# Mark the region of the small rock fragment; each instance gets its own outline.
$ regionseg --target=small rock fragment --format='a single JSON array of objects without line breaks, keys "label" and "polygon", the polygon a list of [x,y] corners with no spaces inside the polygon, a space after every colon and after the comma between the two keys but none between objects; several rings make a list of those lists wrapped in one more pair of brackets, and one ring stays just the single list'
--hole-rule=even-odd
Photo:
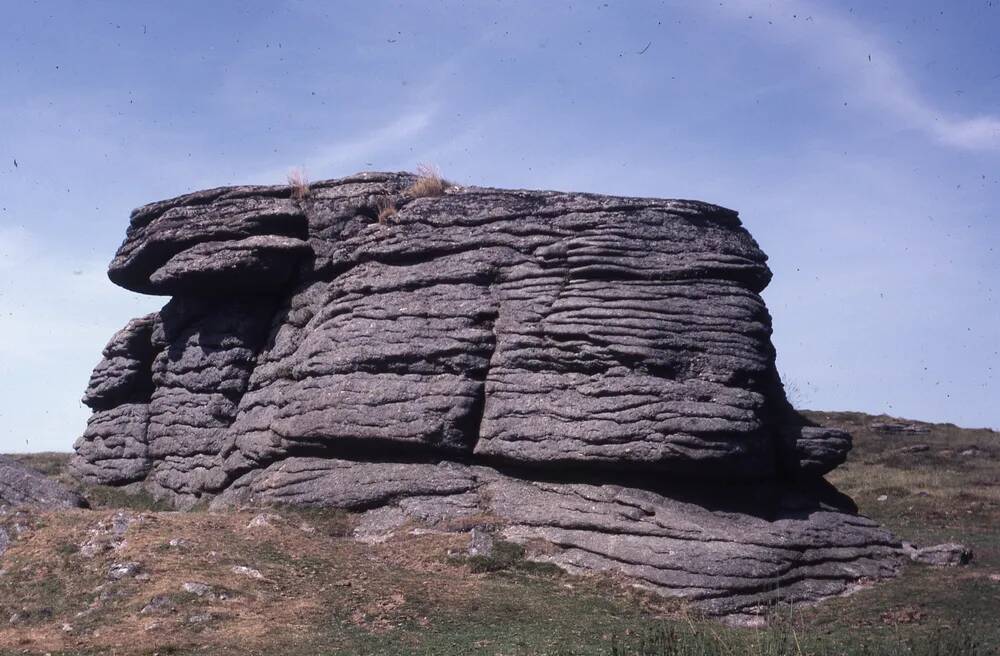
[{"label": "small rock fragment", "polygon": [[134,561],[128,561],[130,562],[115,563],[110,566],[108,573],[108,578],[115,580],[120,580],[127,577],[135,576],[141,569],[141,564]]},{"label": "small rock fragment", "polygon": [[897,422],[877,422],[871,424],[871,429],[879,432],[890,433],[926,433],[930,430],[928,427],[913,423]]},{"label": "small rock fragment", "polygon": [[471,532],[470,540],[467,552],[469,556],[474,556],[489,557],[492,555],[495,542],[495,537],[493,532],[484,529],[480,527],[474,527]]},{"label": "small rock fragment", "polygon": [[125,511],[119,511],[108,520],[100,521],[94,528],[89,531],[89,538],[79,547],[79,554],[85,558],[92,558],[103,552],[121,550],[126,544],[125,535],[131,525],[142,520],[142,516]]},{"label": "small rock fragment", "polygon": [[144,615],[170,613],[175,611],[176,607],[169,597],[163,595],[159,595],[154,597],[141,609],[140,614]]},{"label": "small rock fragment", "polygon": [[112,517],[111,522],[110,531],[115,535],[120,536],[125,534],[130,526],[134,523],[142,520],[141,516],[137,516],[124,511],[119,511]]},{"label": "small rock fragment", "polygon": [[958,543],[946,543],[920,548],[908,543],[903,543],[903,549],[914,562],[941,567],[952,567],[965,565],[972,561],[974,555],[971,549]]},{"label": "small rock fragment", "polygon": [[186,592],[193,594],[199,597],[209,594],[212,590],[211,586],[201,582],[186,582],[182,584],[182,589]]},{"label": "small rock fragment", "polygon": [[233,566],[231,571],[235,574],[245,576],[252,579],[260,580],[264,578],[263,574],[259,570],[244,566]]},{"label": "small rock fragment", "polygon": [[271,527],[281,519],[278,515],[262,513],[257,515],[247,524],[246,528],[250,529],[255,528]]}]

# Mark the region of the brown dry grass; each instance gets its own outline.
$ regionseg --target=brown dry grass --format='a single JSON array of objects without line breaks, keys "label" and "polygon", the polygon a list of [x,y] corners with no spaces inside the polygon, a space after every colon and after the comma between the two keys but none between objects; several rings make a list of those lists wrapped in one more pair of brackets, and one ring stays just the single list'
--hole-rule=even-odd
[{"label": "brown dry grass", "polygon": [[288,185],[291,189],[291,198],[295,200],[302,200],[310,193],[310,188],[308,179],[304,170],[300,168],[296,168],[288,173],[287,178]]},{"label": "brown dry grass", "polygon": [[380,224],[387,224],[389,220],[396,216],[398,212],[395,202],[388,196],[379,196],[376,201],[377,219]]},{"label": "brown dry grass", "polygon": [[[485,578],[471,573],[463,563],[448,559],[448,554],[465,550],[468,534],[403,534],[384,544],[360,545],[348,537],[355,519],[336,514],[267,513],[269,526],[247,527],[259,513],[155,512],[123,511],[136,518],[116,546],[89,558],[78,549],[111,522],[116,512],[76,510],[32,515],[28,532],[13,543],[3,560],[0,586],[0,653],[17,648],[37,652],[92,650],[134,653],[201,648],[215,654],[281,650],[288,645],[306,646],[316,639],[317,628],[333,623],[378,635],[405,625],[428,626],[428,609],[476,606]],[[141,562],[140,576],[111,581],[107,573],[114,562]],[[186,581],[211,585],[212,593],[201,597],[184,591]],[[143,614],[143,607],[159,597],[170,601],[169,610]],[[232,571],[240,566],[260,571],[260,579]],[[10,624],[5,620],[17,612],[27,619]]]},{"label": "brown dry grass", "polygon": [[[140,519],[130,526],[118,546],[89,558],[77,548],[91,538],[100,523],[108,523],[114,512],[71,511],[38,516],[28,537],[17,541],[5,557],[2,605],[24,609],[25,622],[0,628],[0,649],[18,647],[49,651],[72,650],[80,647],[144,652],[167,647],[211,646],[213,650],[237,650],[269,643],[274,624],[284,626],[283,640],[307,633],[312,621],[322,610],[322,596],[299,571],[302,561],[326,557],[327,542],[294,525],[246,529],[253,514],[218,515],[203,513],[132,513]],[[130,561],[141,562],[141,576],[114,581],[107,577],[111,564]],[[209,584],[215,593],[201,598],[183,591],[185,581]],[[143,614],[142,609],[154,598],[168,598],[173,610]],[[263,578],[257,579],[235,573],[233,567],[242,565],[262,571]],[[171,540],[178,540],[181,546],[170,546]],[[196,623],[192,617],[210,618]]]},{"label": "brown dry grass", "polygon": [[447,188],[452,185],[442,177],[439,170],[436,166],[428,164],[420,164],[417,168],[416,174],[418,179],[403,192],[408,196],[412,198],[433,197],[443,195]]},{"label": "brown dry grass", "polygon": [[[122,547],[87,559],[78,549],[98,523],[112,517],[122,497],[106,494],[100,510],[0,515],[0,524],[13,536],[15,524],[27,525],[0,560],[0,653],[149,653],[272,654],[355,653],[465,655],[474,644],[478,653],[607,655],[611,637],[637,635],[653,626],[705,631],[734,642],[721,654],[758,653],[747,646],[757,634],[704,624],[680,602],[630,588],[630,581],[614,575],[580,577],[555,575],[516,563],[500,572],[476,573],[466,554],[469,534],[411,533],[408,526],[384,544],[364,545],[349,538],[357,519],[330,511],[273,511],[269,526],[246,528],[257,513],[165,512],[135,505],[129,512],[144,518],[129,527]],[[805,654],[868,654],[923,653],[910,650],[860,650],[857,646],[900,637],[923,644],[938,631],[974,636],[992,649],[1000,644],[1000,630],[996,622],[1000,572],[1000,433],[928,424],[928,432],[911,435],[883,434],[870,427],[881,418],[851,413],[807,413],[817,422],[851,431],[856,441],[850,461],[830,474],[830,480],[856,500],[862,510],[903,538],[923,545],[956,540],[974,548],[974,563],[962,568],[907,567],[898,579],[797,611],[793,619]],[[148,579],[107,580],[110,564],[130,560],[141,562]],[[62,477],[64,455],[21,456],[56,477]],[[459,531],[496,525],[496,518],[480,515],[453,521],[447,528]],[[140,610],[155,596],[167,596],[177,608],[172,612],[144,616]],[[183,592],[184,581],[204,582],[226,596],[208,599]],[[232,573],[234,564],[260,570],[260,580]],[[551,544],[527,544],[527,555],[544,557]],[[167,546],[175,537],[185,541],[181,549]],[[837,649],[819,648],[833,639]],[[906,450],[920,442],[926,450]],[[13,614],[27,618],[11,624]]]}]

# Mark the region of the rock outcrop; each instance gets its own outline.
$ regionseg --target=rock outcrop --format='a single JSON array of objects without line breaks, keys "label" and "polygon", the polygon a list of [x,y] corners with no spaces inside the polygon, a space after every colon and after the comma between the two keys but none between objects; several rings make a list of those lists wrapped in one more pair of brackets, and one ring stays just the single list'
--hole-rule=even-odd
[{"label": "rock outcrop", "polygon": [[[7,507],[30,507],[47,510],[53,509],[83,507],[86,503],[81,496],[63,485],[30,468],[24,466],[8,457],[0,456],[0,509]],[[7,537],[4,533],[0,541],[6,541]]]},{"label": "rock outcrop", "polygon": [[787,404],[774,362],[770,318],[759,294],[771,279],[765,256],[731,210],[698,202],[456,187],[437,197],[413,197],[408,174],[364,174],[315,184],[302,199],[288,187],[234,187],[195,193],[137,209],[108,275],[127,290],[173,296],[160,312],[132,321],[109,342],[83,399],[95,412],[77,446],[74,471],[87,482],[114,485],[137,483],[183,507],[208,498],[215,503],[285,503],[349,508],[436,524],[482,512],[499,517],[510,539],[555,545],[544,557],[572,570],[617,570],[657,590],[696,598],[717,612],[745,612],[771,599],[816,599],[895,572],[900,544],[816,482],[845,459],[851,441],[845,432],[805,424]]}]

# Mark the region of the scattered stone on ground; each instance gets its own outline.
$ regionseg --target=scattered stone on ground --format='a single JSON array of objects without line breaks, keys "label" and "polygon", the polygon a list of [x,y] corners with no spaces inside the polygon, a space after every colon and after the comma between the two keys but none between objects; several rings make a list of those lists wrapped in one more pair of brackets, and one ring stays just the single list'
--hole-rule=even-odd
[{"label": "scattered stone on ground", "polygon": [[187,618],[188,623],[194,624],[198,624],[205,623],[211,621],[213,617],[211,613],[199,613],[191,615]]},{"label": "scattered stone on ground", "polygon": [[971,549],[963,545],[955,543],[945,543],[921,548],[909,543],[903,543],[903,549],[914,562],[941,567],[953,567],[969,564],[973,559],[974,555]]},{"label": "scattered stone on ground", "polygon": [[102,553],[121,550],[126,543],[126,534],[130,526],[136,523],[144,521],[143,516],[129,511],[120,510],[116,512],[111,518],[99,521],[95,527],[89,531],[88,539],[79,546],[79,553],[86,558],[92,558]]},{"label": "scattered stone on ground", "polygon": [[129,577],[133,577],[137,575],[141,569],[141,564],[134,561],[118,563],[112,564],[108,571],[108,577],[113,580],[118,580]]},{"label": "scattered stone on ground", "polygon": [[480,527],[474,527],[471,531],[469,545],[467,551],[469,556],[491,557],[496,540],[494,531],[486,530]]},{"label": "scattered stone on ground", "polygon": [[199,597],[202,597],[211,593],[213,588],[209,585],[201,582],[184,582],[182,585],[182,589],[186,592],[193,594]]},{"label": "scattered stone on ground", "polygon": [[908,433],[913,434],[930,432],[928,426],[913,423],[901,422],[873,422],[870,427],[876,431],[887,433]]},{"label": "scattered stone on ground", "polygon": [[247,525],[247,529],[271,527],[281,522],[280,516],[269,513],[263,513],[255,516]]},{"label": "scattered stone on ground", "polygon": [[176,606],[168,596],[164,595],[158,595],[154,597],[141,609],[140,613],[144,615],[157,614],[162,614],[171,613],[176,611]]},{"label": "scattered stone on ground", "polygon": [[252,579],[261,580],[265,578],[259,570],[245,566],[233,566],[231,569],[234,574],[245,576]]}]

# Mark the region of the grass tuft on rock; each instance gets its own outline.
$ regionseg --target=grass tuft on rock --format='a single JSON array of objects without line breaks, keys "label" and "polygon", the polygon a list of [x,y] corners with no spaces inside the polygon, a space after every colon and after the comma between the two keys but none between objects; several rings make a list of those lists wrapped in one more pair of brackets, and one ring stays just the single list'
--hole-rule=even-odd
[{"label": "grass tuft on rock", "polygon": [[294,200],[300,201],[304,199],[309,195],[310,187],[307,177],[303,169],[297,168],[289,172],[287,176],[287,181],[290,188],[290,197]]},{"label": "grass tuft on rock", "polygon": [[428,164],[422,164],[417,167],[416,175],[417,179],[405,190],[404,194],[411,198],[435,197],[443,195],[447,189],[451,184],[442,177],[440,172],[436,166]]}]

